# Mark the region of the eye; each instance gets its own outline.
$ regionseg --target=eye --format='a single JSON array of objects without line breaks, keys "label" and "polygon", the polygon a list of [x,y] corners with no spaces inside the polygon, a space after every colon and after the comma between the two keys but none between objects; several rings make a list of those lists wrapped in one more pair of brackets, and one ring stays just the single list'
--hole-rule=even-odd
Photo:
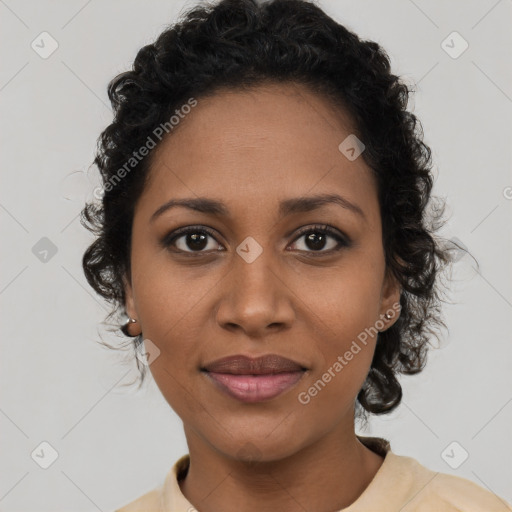
[{"label": "eye", "polygon": [[[166,236],[162,241],[163,247],[177,247],[178,252],[191,253],[189,254],[207,252],[205,249],[214,250],[215,244],[208,244],[208,237],[209,237],[215,240],[214,232],[208,228],[201,226],[189,226],[175,231]],[[221,251],[222,249],[215,249]]]},{"label": "eye", "polygon": [[[204,226],[188,226],[177,230],[165,236],[161,243],[163,247],[167,248],[172,247],[176,248],[176,252],[186,253],[190,255],[200,255],[204,253],[215,251],[225,251],[222,247],[216,240],[214,231]],[[340,250],[345,247],[350,246],[350,240],[341,234],[338,230],[326,225],[316,225],[304,228],[299,231],[299,235],[295,240],[294,245],[301,237],[305,237],[304,244],[306,248],[297,250],[304,252],[308,252],[313,256],[322,255]],[[209,243],[208,238],[212,238],[213,242]],[[331,244],[325,243],[331,238]],[[326,245],[329,246],[327,250],[324,250]]]},{"label": "eye", "polygon": [[[312,256],[317,256],[313,253],[320,253],[317,255],[322,255],[340,250],[341,248],[350,246],[349,240],[336,230],[326,225],[316,225],[316,226],[304,228],[299,233],[299,237],[295,239],[298,240],[304,236],[304,245],[307,249],[298,249],[306,252],[310,252]],[[326,245],[329,246],[327,242],[330,237],[331,239],[331,243],[327,250],[324,250]],[[333,239],[335,243],[332,242]]]}]

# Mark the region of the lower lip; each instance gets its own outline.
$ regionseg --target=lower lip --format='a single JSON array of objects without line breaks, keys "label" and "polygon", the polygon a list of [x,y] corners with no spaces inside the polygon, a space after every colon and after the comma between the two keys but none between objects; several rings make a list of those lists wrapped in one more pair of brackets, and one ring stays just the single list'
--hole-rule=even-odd
[{"label": "lower lip", "polygon": [[239,375],[209,372],[205,372],[222,391],[235,398],[244,402],[254,403],[272,399],[293,387],[304,375],[305,371],[297,371],[295,372],[286,372],[274,374],[258,375]]}]

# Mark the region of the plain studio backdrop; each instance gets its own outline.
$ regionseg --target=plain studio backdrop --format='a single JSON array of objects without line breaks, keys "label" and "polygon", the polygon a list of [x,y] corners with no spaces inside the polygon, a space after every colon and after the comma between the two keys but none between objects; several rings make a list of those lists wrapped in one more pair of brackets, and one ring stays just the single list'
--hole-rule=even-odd
[{"label": "plain studio backdrop", "polygon": [[[168,0],[100,0],[47,1],[1,0],[0,5],[2,62],[0,72],[2,183],[0,194],[0,220],[2,230],[0,288],[2,337],[0,416],[1,441],[0,476],[0,511],[110,511],[159,485],[177,458],[187,452],[181,422],[162,397],[150,375],[143,389],[120,387],[138,375],[129,354],[102,349],[98,339],[114,344],[123,341],[101,327],[108,307],[88,286],[81,268],[81,256],[93,237],[79,223],[79,213],[97,182],[97,168],[91,167],[97,137],[113,118],[106,92],[108,80],[130,67],[139,48],[148,43],[196,1]],[[327,13],[365,39],[375,40],[388,51],[394,71],[415,85],[416,91],[412,107],[424,126],[425,142],[432,147],[436,179],[434,193],[448,199],[448,222],[440,234],[463,243],[480,262],[479,270],[469,256],[461,256],[454,269],[451,301],[444,309],[449,332],[443,331],[441,348],[431,350],[426,370],[417,376],[401,378],[405,394],[399,409],[387,416],[373,419],[364,434],[388,438],[395,453],[413,457],[431,469],[468,478],[512,502],[512,389],[510,320],[512,316],[512,174],[512,59],[512,1],[325,0],[318,2]]]}]

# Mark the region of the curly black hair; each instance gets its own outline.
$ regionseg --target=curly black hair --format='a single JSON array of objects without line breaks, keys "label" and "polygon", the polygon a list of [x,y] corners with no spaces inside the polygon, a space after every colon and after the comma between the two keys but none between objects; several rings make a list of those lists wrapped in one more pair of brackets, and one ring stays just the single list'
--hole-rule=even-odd
[{"label": "curly black hair", "polygon": [[[134,169],[127,172],[126,163],[134,158],[134,150],[143,146],[156,128],[166,123],[175,111],[192,98],[203,98],[222,89],[243,89],[266,83],[288,83],[304,85],[346,110],[354,121],[357,135],[365,144],[364,159],[377,179],[386,267],[401,285],[401,316],[388,330],[379,333],[371,368],[356,400],[356,416],[367,420],[369,413],[380,414],[392,411],[401,402],[402,390],[397,375],[417,373],[425,367],[429,340],[444,323],[441,314],[441,272],[453,260],[450,250],[435,233],[442,225],[445,203],[430,195],[433,185],[431,150],[424,142],[421,122],[406,108],[411,90],[398,76],[391,73],[389,56],[376,42],[363,40],[330,17],[313,2],[304,0],[222,0],[214,4],[203,3],[190,9],[174,24],[161,33],[154,43],[145,46],[137,53],[132,69],[116,76],[109,84],[108,93],[114,112],[114,120],[100,135],[94,162],[100,170],[104,187],[100,204],[88,202],[82,211],[81,223],[97,236],[84,254],[82,263],[86,278],[97,293],[114,305],[107,318],[122,312],[125,302],[123,276],[130,280],[130,256],[131,230],[135,205],[146,184],[151,163],[151,153],[133,164]],[[147,368],[137,361],[142,383]],[[140,335],[133,343],[134,350],[143,342]]]}]

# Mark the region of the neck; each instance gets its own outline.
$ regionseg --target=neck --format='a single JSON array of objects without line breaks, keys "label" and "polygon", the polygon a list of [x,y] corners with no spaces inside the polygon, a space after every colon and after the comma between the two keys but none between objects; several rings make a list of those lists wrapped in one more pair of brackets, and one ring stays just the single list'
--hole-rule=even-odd
[{"label": "neck", "polygon": [[203,512],[253,512],[264,510],[279,510],[283,512],[300,512],[312,510],[329,512],[347,507],[359,497],[369,484],[382,464],[383,458],[365,447],[357,438],[353,430],[334,430],[316,442],[283,459],[278,460],[251,462],[239,461],[214,450],[195,434],[185,427],[190,457],[190,465],[186,478],[180,482],[182,493],[194,506]]}]

